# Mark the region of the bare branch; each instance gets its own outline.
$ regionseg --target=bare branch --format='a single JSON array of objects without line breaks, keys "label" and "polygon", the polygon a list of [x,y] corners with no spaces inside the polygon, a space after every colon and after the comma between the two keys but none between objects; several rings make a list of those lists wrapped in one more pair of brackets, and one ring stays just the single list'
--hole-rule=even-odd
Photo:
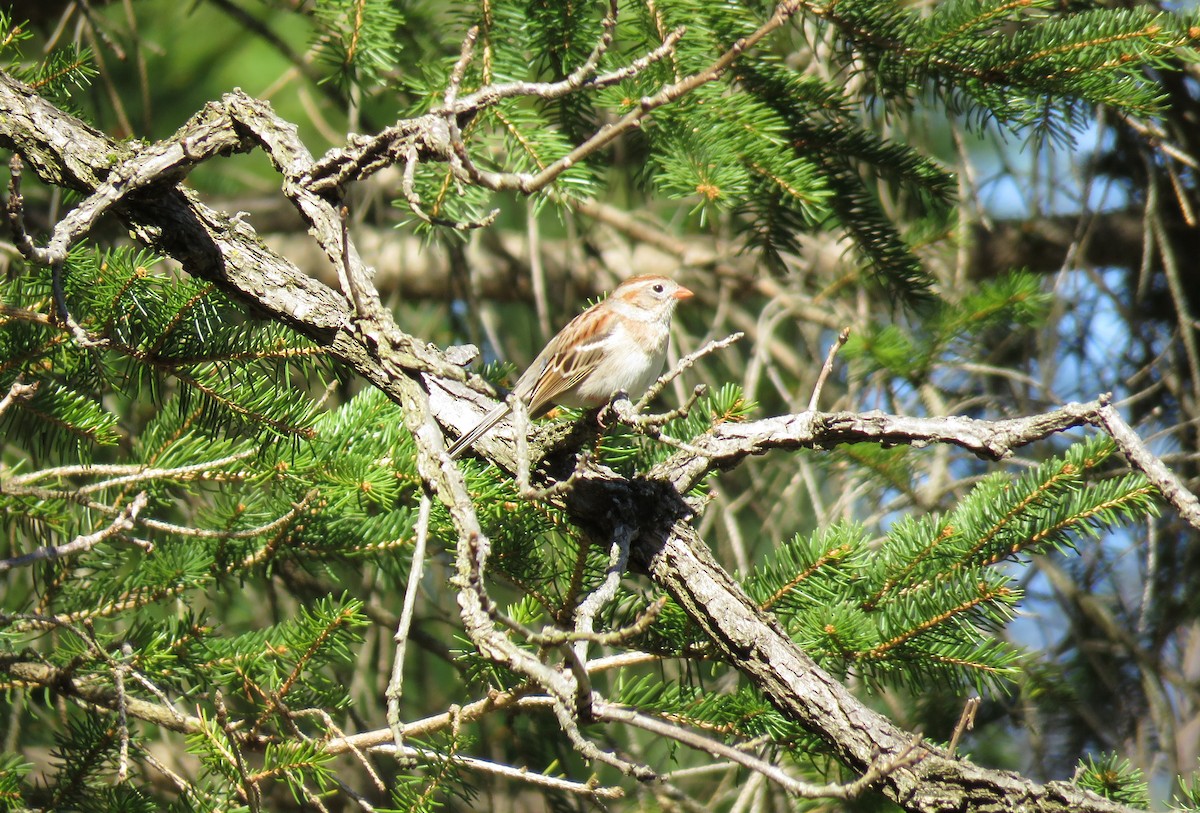
[{"label": "bare branch", "polygon": [[21,191],[22,165],[21,157],[15,153],[9,163],[10,173],[9,198],[6,209],[15,245],[25,258],[33,263],[49,267],[51,271],[52,288],[58,320],[69,329],[81,347],[97,347],[106,345],[106,341],[94,339],[71,316],[67,307],[61,274],[70,245],[77,237],[72,239],[70,233],[59,235],[59,231],[70,230],[71,224],[65,225],[71,216],[60,222],[56,228],[56,236],[50,247],[44,249],[37,247],[25,228],[24,223],[23,196]]},{"label": "bare branch", "polygon": [[14,153],[9,163],[10,174],[9,195],[6,205],[6,210],[10,231],[13,235],[14,243],[23,256],[27,258],[37,257],[38,248],[26,230],[24,216],[24,201],[21,189],[21,181],[23,170],[23,162],[19,154]]},{"label": "bare branch", "polygon": [[444,95],[444,105],[447,109],[452,107],[458,95],[467,68],[472,60],[475,44],[477,42],[480,31],[479,26],[472,26],[465,36],[460,49],[460,55],[451,72]]},{"label": "bare branch", "polygon": [[690,442],[700,455],[676,455],[655,467],[652,475],[668,480],[681,491],[689,489],[712,468],[731,466],[746,455],[760,454],[772,449],[827,448],[846,443],[867,442],[921,446],[930,443],[946,443],[963,448],[982,458],[996,460],[1003,459],[1020,447],[1062,431],[1089,423],[1100,403],[1070,404],[1052,412],[1021,418],[987,421],[960,417],[924,418],[890,415],[877,411],[858,413],[843,412],[831,413],[808,412],[740,423],[728,422],[718,425]]},{"label": "bare branch", "polygon": [[624,789],[617,787],[609,787],[572,781],[506,765],[483,759],[456,754],[450,757],[424,749],[409,746],[379,745],[373,751],[392,752],[398,757],[414,759],[423,762],[439,763],[448,759],[451,763],[468,769],[575,795],[599,799],[617,799],[625,797]]},{"label": "bare branch", "polygon": [[1107,395],[1100,399],[1094,417],[1088,421],[1106,432],[1113,438],[1122,453],[1134,468],[1142,472],[1155,486],[1163,496],[1193,528],[1200,529],[1200,501],[1159,458],[1151,453],[1130,426],[1124,420],[1110,402]]},{"label": "bare branch", "polygon": [[108,538],[132,529],[139,513],[148,505],[148,495],[144,492],[139,492],[128,506],[121,510],[108,526],[93,533],[79,536],[70,542],[62,545],[42,547],[23,555],[0,561],[0,573],[19,567],[27,566],[36,562],[56,559],[81,553],[88,550]]},{"label": "bare branch", "polygon": [[152,468],[140,465],[118,466],[67,466],[43,469],[12,477],[5,482],[5,489],[16,490],[44,479],[113,474],[113,478],[73,489],[78,494],[90,494],[108,489],[154,480],[168,480],[187,481],[234,463],[254,456],[256,450],[245,450],[216,460],[172,468]]},{"label": "bare branch", "polygon": [[729,346],[743,338],[745,334],[740,330],[719,340],[710,341],[695,351],[683,357],[668,371],[661,376],[646,392],[639,400],[635,406],[638,411],[645,408],[653,399],[657,397],[668,384],[692,366],[700,359],[719,350]]},{"label": "bare branch", "polygon": [[121,645],[122,660],[113,669],[114,682],[117,698],[119,749],[117,777],[117,781],[122,783],[127,781],[129,761],[129,737],[127,707],[127,700],[125,692],[125,674],[130,670],[129,661],[134,654],[130,643],[126,642]]},{"label": "bare branch", "polygon": [[432,501],[428,493],[423,492],[420,499],[408,580],[399,623],[393,639],[396,647],[390,680],[385,694],[387,705],[387,718],[397,747],[403,744],[399,702],[402,695],[404,658],[413,614],[423,572]]},{"label": "bare branch", "polygon": [[[575,608],[575,632],[585,635],[594,634],[595,616],[606,604],[614,599],[622,577],[627,568],[630,543],[635,529],[623,523],[617,523],[612,531],[609,558],[604,581]],[[576,653],[579,660],[584,662],[587,658],[587,640],[580,640],[576,646]]]},{"label": "bare branch", "polygon": [[1051,412],[1018,418],[990,421],[961,417],[917,418],[875,412],[859,413],[804,413],[741,423],[723,423],[690,442],[691,452],[678,454],[655,467],[650,476],[667,480],[684,493],[715,467],[726,468],[747,455],[763,453],[771,449],[828,448],[842,444],[860,442],[920,446],[935,442],[958,446],[986,459],[1000,460],[1012,454],[1016,449],[1074,427],[1089,424],[1109,434],[1133,467],[1143,473],[1189,524],[1200,530],[1200,502],[1160,460],[1152,454],[1112,406],[1107,395],[1087,404],[1071,403]]},{"label": "bare branch", "polygon": [[956,751],[958,743],[963,733],[973,729],[977,713],[982,701],[979,696],[973,696],[967,700],[947,746],[948,754],[953,755]]},{"label": "bare branch", "polygon": [[[686,30],[681,27],[669,33],[659,46],[626,66],[588,79],[600,57],[595,50],[588,60],[565,79],[551,83],[515,82],[490,85],[457,100],[453,111],[460,115],[491,106],[504,99],[522,96],[533,96],[549,100],[556,99],[582,88],[595,89],[607,87],[634,76],[673,53]],[[605,34],[597,46],[598,50],[603,43]]]},{"label": "bare branch", "polygon": [[597,704],[596,713],[599,720],[619,721],[651,732],[659,736],[729,761],[761,774],[792,795],[803,798],[824,798],[853,799],[894,772],[912,765],[921,760],[926,754],[917,738],[896,757],[879,758],[872,763],[859,779],[849,783],[814,784],[797,779],[776,765],[757,758],[739,749],[698,733],[615,704]]},{"label": "bare branch", "polygon": [[0,417],[15,403],[30,398],[38,390],[38,384],[25,384],[19,376],[9,388],[9,390],[0,401]]},{"label": "bare branch", "polygon": [[639,431],[643,431],[655,437],[662,436],[657,431],[660,427],[673,420],[686,417],[699,398],[707,393],[707,385],[695,385],[692,393],[684,404],[663,413],[653,414],[639,414],[644,398],[636,405],[632,403],[626,393],[620,392],[616,394],[598,416],[599,422],[603,425],[613,418]]},{"label": "bare branch", "polygon": [[[572,167],[614,141],[622,135],[638,128],[646,117],[655,110],[673,102],[702,86],[721,77],[744,52],[758,44],[764,37],[779,28],[799,10],[800,0],[785,0],[776,7],[770,19],[752,34],[739,40],[705,69],[661,89],[658,93],[641,99],[638,106],[616,121],[605,125],[589,138],[536,174],[528,173],[493,173],[476,170],[472,177],[480,184],[495,191],[516,190],[528,194],[543,189]],[[675,44],[684,32],[678,30],[667,37],[662,46],[653,54],[658,58],[672,51]],[[478,107],[482,101],[466,97],[460,103],[460,113],[469,110],[463,103],[470,101]],[[535,93],[522,95],[537,95],[547,99],[542,88],[538,88]],[[566,87],[562,92],[569,92],[573,88]]]},{"label": "bare branch", "polygon": [[419,159],[415,146],[410,145],[403,157],[404,168],[401,183],[401,192],[410,210],[422,221],[431,225],[466,230],[481,228],[491,225],[499,214],[500,209],[494,209],[483,217],[474,220],[459,222],[427,213],[415,188],[415,174]]},{"label": "bare branch", "polygon": [[834,343],[830,348],[814,387],[808,406],[808,411],[813,412],[817,410],[821,392],[828,377],[831,373],[835,356],[848,339],[850,334],[850,327],[845,327],[839,333]]}]

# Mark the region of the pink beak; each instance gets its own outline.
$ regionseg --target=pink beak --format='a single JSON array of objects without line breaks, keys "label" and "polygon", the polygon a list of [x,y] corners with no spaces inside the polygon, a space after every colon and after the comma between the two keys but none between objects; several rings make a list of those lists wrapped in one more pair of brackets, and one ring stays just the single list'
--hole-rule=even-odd
[{"label": "pink beak", "polygon": [[685,300],[694,296],[694,293],[688,288],[680,286],[672,295],[675,300]]}]

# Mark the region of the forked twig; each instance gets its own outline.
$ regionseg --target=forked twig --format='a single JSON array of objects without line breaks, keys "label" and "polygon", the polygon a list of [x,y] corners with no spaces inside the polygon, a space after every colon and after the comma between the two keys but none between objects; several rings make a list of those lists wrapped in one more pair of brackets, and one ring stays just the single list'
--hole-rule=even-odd
[{"label": "forked twig", "polygon": [[714,340],[682,358],[657,380],[634,405],[625,393],[617,393],[600,414],[599,419],[603,424],[606,415],[611,415],[636,431],[686,452],[695,451],[687,443],[662,432],[662,426],[671,421],[686,417],[695,404],[707,391],[706,385],[697,385],[687,400],[677,408],[658,414],[642,415],[641,411],[673,380],[703,357],[743,339],[744,333],[739,331],[719,340]]},{"label": "forked twig", "polygon": [[779,766],[715,739],[629,708],[610,703],[597,703],[594,710],[598,720],[620,722],[649,731],[659,736],[732,762],[761,774],[790,794],[803,798],[823,798],[854,799],[884,778],[895,772],[918,762],[928,753],[918,735],[897,754],[875,759],[858,779],[848,783],[815,784],[795,778]]},{"label": "forked twig", "polygon": [[66,326],[81,347],[92,348],[107,346],[108,340],[94,338],[72,317],[67,306],[62,274],[72,234],[65,226],[66,219],[56,228],[55,238],[50,247],[39,248],[27,232],[24,221],[24,202],[21,187],[23,164],[19,155],[14,154],[9,163],[10,172],[9,195],[6,211],[14,242],[21,254],[32,263],[50,268],[55,311],[60,324]]},{"label": "forked twig", "polygon": [[71,541],[62,545],[41,547],[21,556],[0,560],[0,573],[16,568],[27,566],[39,561],[51,560],[73,555],[89,550],[107,538],[120,534],[133,528],[138,515],[148,504],[149,498],[146,492],[140,492],[105,528],[90,534],[80,535]]},{"label": "forked twig", "polygon": [[977,713],[982,701],[978,695],[968,699],[959,718],[947,747],[948,755],[953,756],[956,751],[959,741],[963,733],[973,729]]},{"label": "forked twig", "polygon": [[[495,191],[513,190],[529,194],[543,189],[572,167],[613,142],[623,134],[637,129],[650,113],[721,77],[745,51],[753,47],[769,34],[779,28],[800,9],[801,0],[785,0],[777,5],[771,17],[752,34],[738,40],[706,68],[639,100],[638,105],[616,121],[604,125],[589,138],[555,161],[547,165],[537,173],[483,172],[476,170],[472,177],[477,183]],[[685,31],[681,28],[669,33],[661,46],[648,56],[658,60],[672,52]],[[484,99],[467,97],[459,101],[459,113],[484,107]],[[535,93],[527,86],[511,95],[535,95],[547,99],[545,87],[534,87]],[[566,93],[574,89],[567,85],[560,92]],[[497,97],[494,88],[488,102]],[[461,160],[464,151],[455,150]],[[598,79],[589,84],[600,86]]]},{"label": "forked twig", "polygon": [[662,392],[665,387],[673,380],[695,364],[701,358],[729,346],[743,338],[745,334],[738,330],[722,339],[710,341],[701,347],[683,357],[668,371],[661,376],[646,392],[639,400],[636,405],[636,409],[640,411]]},{"label": "forked twig", "polygon": [[32,397],[36,392],[39,386],[37,382],[30,384],[25,384],[19,375],[18,378],[14,381],[5,395],[0,401],[0,417],[15,403]]}]

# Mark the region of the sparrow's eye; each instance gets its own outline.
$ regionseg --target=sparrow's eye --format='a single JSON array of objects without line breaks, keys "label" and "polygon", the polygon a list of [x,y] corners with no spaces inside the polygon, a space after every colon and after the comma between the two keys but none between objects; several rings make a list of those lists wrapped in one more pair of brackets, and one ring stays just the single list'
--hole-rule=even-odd
[{"label": "sparrow's eye", "polygon": [[663,284],[659,283],[654,285],[652,289],[655,293],[660,294],[664,292],[665,288]]}]

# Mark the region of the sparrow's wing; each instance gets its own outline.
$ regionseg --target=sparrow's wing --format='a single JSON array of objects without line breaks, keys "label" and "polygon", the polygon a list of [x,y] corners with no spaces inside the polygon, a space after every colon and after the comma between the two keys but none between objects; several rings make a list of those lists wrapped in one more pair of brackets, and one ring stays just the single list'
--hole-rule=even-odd
[{"label": "sparrow's wing", "polygon": [[[613,338],[615,314],[597,305],[590,308],[567,325],[550,342],[522,377],[514,391],[526,398],[531,416],[537,416],[554,404],[566,393],[570,392],[593,371],[604,357]],[[522,383],[530,388],[527,397],[522,388]]]},{"label": "sparrow's wing", "polygon": [[[522,398],[528,406],[530,417],[537,417],[580,383],[597,365],[603,357],[613,332],[613,313],[596,305],[582,313],[565,326],[546,346],[513,387],[511,397]],[[486,433],[510,412],[509,402],[502,401],[482,419],[478,425],[455,441],[447,452],[454,458]]]}]

